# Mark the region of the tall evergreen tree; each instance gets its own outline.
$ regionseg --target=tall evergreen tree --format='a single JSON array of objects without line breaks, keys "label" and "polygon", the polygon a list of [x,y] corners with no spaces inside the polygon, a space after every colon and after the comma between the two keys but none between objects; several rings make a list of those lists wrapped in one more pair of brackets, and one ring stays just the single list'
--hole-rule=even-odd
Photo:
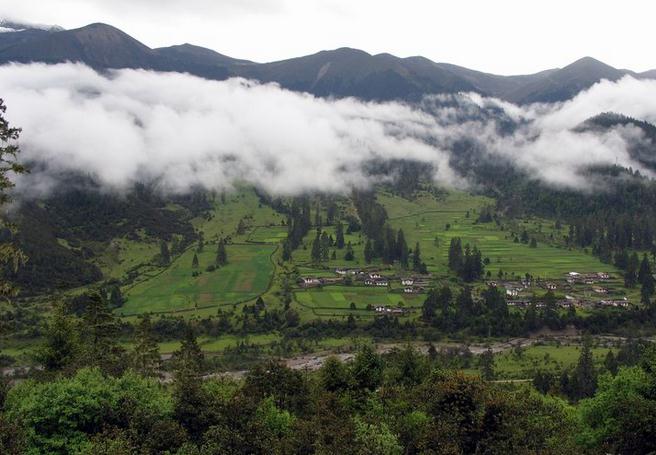
[{"label": "tall evergreen tree", "polygon": [[321,237],[321,233],[319,229],[317,229],[315,238],[313,241],[311,251],[311,258],[314,263],[319,263],[322,259],[322,250]]},{"label": "tall evergreen tree", "polygon": [[165,266],[169,265],[171,260],[170,254],[167,242],[161,239],[160,244],[160,253],[159,257],[160,261],[160,265]]},{"label": "tall evergreen tree", "polygon": [[450,242],[448,257],[448,265],[449,269],[459,274],[462,268],[463,262],[463,253],[461,239],[457,237],[453,237]]},{"label": "tall evergreen tree", "polygon": [[287,239],[283,242],[282,251],[282,260],[285,261],[290,261],[292,258],[292,249],[290,241]]},{"label": "tall evergreen tree", "polygon": [[119,356],[122,356],[122,350],[117,343],[117,336],[119,332],[119,326],[118,321],[111,311],[107,302],[98,291],[91,291],[88,297],[87,305],[82,316],[84,327],[82,332],[83,364],[90,366],[98,366],[107,370],[112,369],[118,365]]},{"label": "tall evergreen tree", "polygon": [[413,271],[420,272],[422,271],[423,267],[422,261],[421,259],[421,255],[419,242],[417,242],[415,246],[415,248],[413,252]]},{"label": "tall evergreen tree", "polygon": [[484,380],[489,381],[494,380],[495,376],[494,365],[494,355],[491,349],[489,347],[480,357],[481,376]]},{"label": "tall evergreen tree", "polygon": [[218,243],[217,250],[216,262],[216,266],[220,267],[226,265],[228,262],[228,258],[225,239],[220,239]]},{"label": "tall evergreen tree", "polygon": [[366,263],[368,264],[372,262],[373,258],[373,248],[372,244],[371,239],[367,238],[364,249],[364,258]]},{"label": "tall evergreen tree", "polygon": [[51,319],[47,323],[43,336],[43,344],[37,350],[35,356],[36,361],[42,365],[45,371],[52,372],[61,371],[74,366],[80,353],[80,344],[78,328],[72,317],[67,314],[63,305],[60,304],[55,306]]},{"label": "tall evergreen tree", "polygon": [[122,306],[124,302],[124,298],[123,298],[119,285],[115,285],[111,287],[109,299],[111,307],[114,308],[118,308]]},{"label": "tall evergreen tree", "polygon": [[403,268],[408,268],[409,264],[409,255],[407,243],[405,239],[404,233],[402,229],[399,229],[397,233],[396,244],[397,251],[396,252],[396,257]]},{"label": "tall evergreen tree", "polygon": [[353,261],[354,259],[354,253],[351,242],[349,241],[346,247],[346,252],[344,258],[347,261]]},{"label": "tall evergreen tree", "polygon": [[136,329],[134,348],[132,354],[132,362],[135,369],[143,375],[152,377],[157,376],[161,363],[159,348],[153,332],[150,316],[146,314],[141,317]]},{"label": "tall evergreen tree", "polygon": [[587,334],[584,338],[582,347],[578,362],[572,376],[572,384],[573,398],[577,400],[593,396],[596,390],[597,384],[597,374],[594,365],[594,361],[592,351],[592,337]]},{"label": "tall evergreen tree", "polygon": [[198,269],[199,265],[199,262],[198,257],[196,253],[195,252],[192,259],[192,263],[191,265],[192,269]]},{"label": "tall evergreen tree", "polygon": [[343,249],[345,245],[344,233],[344,229],[343,225],[341,221],[339,221],[336,226],[336,237],[335,244],[338,249]]}]

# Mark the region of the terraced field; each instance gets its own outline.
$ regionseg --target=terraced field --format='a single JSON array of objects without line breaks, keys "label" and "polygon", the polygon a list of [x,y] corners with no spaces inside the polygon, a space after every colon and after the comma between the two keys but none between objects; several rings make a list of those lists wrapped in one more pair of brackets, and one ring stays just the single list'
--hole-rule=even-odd
[{"label": "terraced field", "polygon": [[[324,286],[326,287],[297,291],[295,295],[295,299],[303,309],[303,316],[309,317],[314,316],[326,317],[335,316],[347,316],[351,314],[359,316],[374,316],[374,312],[366,309],[369,304],[373,307],[381,305],[391,307],[401,306],[405,308],[420,308],[426,295],[418,294],[411,294],[391,293],[385,288],[379,288],[359,286]],[[355,304],[355,309],[351,309],[351,303]]]},{"label": "terraced field", "polygon": [[554,242],[539,242],[537,248],[530,248],[529,245],[514,242],[510,231],[493,223],[477,223],[478,214],[484,205],[492,203],[490,199],[465,195],[458,193],[450,193],[446,198],[439,200],[429,196],[421,197],[414,201],[408,201],[391,195],[381,194],[378,199],[387,208],[391,224],[396,228],[402,228],[411,247],[419,241],[423,259],[427,264],[430,271],[444,274],[447,266],[448,250],[451,238],[456,237],[462,238],[463,243],[478,247],[490,261],[486,269],[495,277],[500,269],[509,274],[523,275],[527,273],[544,278],[562,278],[564,274],[570,271],[589,272],[605,271],[612,272],[616,271],[612,265],[604,264],[595,257],[580,250],[568,250]]},{"label": "terraced field", "polygon": [[159,274],[124,291],[127,301],[120,311],[124,315],[147,312],[165,312],[185,310],[230,304],[254,298],[267,289],[274,269],[270,257],[276,247],[272,245],[240,244],[231,244],[227,246],[229,262],[226,266],[211,272],[206,271],[208,265],[214,264],[216,253],[215,244],[207,244],[202,253],[198,253],[200,276],[193,277],[192,260],[194,252],[191,248],[182,255],[169,267]]}]

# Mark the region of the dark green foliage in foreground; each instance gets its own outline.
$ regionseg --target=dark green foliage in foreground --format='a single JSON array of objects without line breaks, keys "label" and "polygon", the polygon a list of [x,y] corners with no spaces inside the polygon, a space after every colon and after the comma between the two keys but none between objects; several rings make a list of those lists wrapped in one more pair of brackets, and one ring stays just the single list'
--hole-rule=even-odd
[{"label": "dark green foliage in foreground", "polygon": [[[557,397],[539,394],[529,386],[511,387],[446,369],[437,355],[427,357],[407,346],[383,357],[364,345],[351,362],[345,363],[333,356],[315,373],[300,372],[273,361],[254,367],[242,381],[202,378],[206,363],[190,331],[175,356],[173,384],[165,385],[134,372],[107,374],[96,368],[86,368],[48,380],[29,380],[16,385],[7,392],[0,418],[0,452],[5,453],[83,453],[264,454],[275,453],[408,454],[430,453],[441,454],[472,453],[505,454],[573,454],[600,453],[645,454],[655,449],[652,431],[656,422],[656,352],[651,348],[643,352],[636,367],[620,367],[614,377],[610,373],[600,376],[598,391],[575,408]],[[142,322],[140,337],[148,324]],[[483,366],[489,374],[491,365]]]}]

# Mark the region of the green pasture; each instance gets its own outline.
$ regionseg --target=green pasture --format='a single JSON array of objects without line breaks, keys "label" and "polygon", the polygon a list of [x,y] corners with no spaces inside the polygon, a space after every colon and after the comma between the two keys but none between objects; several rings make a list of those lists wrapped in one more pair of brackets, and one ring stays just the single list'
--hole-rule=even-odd
[{"label": "green pasture", "polygon": [[[315,288],[294,292],[295,300],[301,306],[303,315],[310,318],[314,316],[324,317],[335,316],[344,316],[350,314],[362,316],[373,316],[376,312],[366,309],[368,305],[372,307],[379,306],[397,307],[400,303],[404,308],[420,308],[426,295],[418,294],[412,294],[390,293],[387,288],[381,288],[358,286],[326,286],[322,288]],[[351,310],[351,303],[355,304],[355,310]]]},{"label": "green pasture", "polygon": [[[564,345],[550,344],[546,345],[536,345],[522,349],[520,356],[512,350],[495,355],[495,370],[499,378],[517,379],[532,378],[536,371],[560,372],[566,369],[575,367],[580,356],[581,348],[578,344]],[[595,363],[598,367],[602,366],[609,347],[594,347],[592,350]]]},{"label": "green pasture", "polygon": [[227,246],[229,264],[209,273],[206,269],[209,265],[214,264],[216,253],[213,245],[207,245],[202,253],[198,254],[199,261],[198,276],[193,277],[192,260],[194,252],[191,248],[180,256],[165,270],[152,278],[123,290],[128,300],[118,312],[125,315],[146,312],[166,312],[208,307],[234,303],[254,298],[266,290],[271,279],[273,268],[270,257],[276,247],[271,245],[231,244]]},{"label": "green pasture", "polygon": [[423,261],[427,264],[430,271],[440,274],[446,274],[449,243],[452,237],[461,237],[464,244],[478,247],[490,262],[485,268],[491,272],[492,277],[496,277],[499,270],[522,277],[526,273],[545,278],[562,278],[568,271],[589,272],[605,271],[616,272],[613,266],[601,262],[595,257],[580,250],[570,250],[555,242],[549,243],[538,241],[538,248],[530,248],[528,244],[514,243],[510,230],[504,230],[495,223],[476,223],[481,208],[493,201],[482,197],[472,196],[461,193],[449,193],[446,197],[439,199],[426,195],[411,201],[387,194],[380,194],[378,198],[387,210],[393,227],[402,228],[410,246],[419,241]]}]

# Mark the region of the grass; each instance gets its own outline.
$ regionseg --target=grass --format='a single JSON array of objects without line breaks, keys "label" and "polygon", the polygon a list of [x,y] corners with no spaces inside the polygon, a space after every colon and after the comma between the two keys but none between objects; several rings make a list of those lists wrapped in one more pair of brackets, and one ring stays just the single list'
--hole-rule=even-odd
[{"label": "grass", "polygon": [[[495,355],[495,370],[498,377],[511,379],[520,378],[532,378],[535,372],[539,370],[545,371],[558,372],[574,367],[578,361],[581,349],[580,345],[563,345],[550,344],[546,345],[536,345],[523,349],[521,356],[517,356],[513,351],[508,351]],[[603,347],[594,347],[592,351],[595,363],[598,367],[602,365],[609,348]]]},{"label": "grass", "polygon": [[[563,247],[558,241],[557,234],[552,242],[547,234],[539,237],[550,241],[540,241],[537,248],[530,248],[529,245],[513,242],[511,227],[500,226],[495,223],[477,223],[476,221],[482,207],[493,203],[491,199],[454,192],[441,199],[437,199],[430,195],[423,195],[412,201],[408,201],[397,196],[383,193],[377,197],[387,210],[393,227],[402,228],[411,247],[419,242],[423,260],[427,263],[429,271],[443,275],[447,267],[448,249],[451,238],[460,237],[464,244],[478,247],[490,262],[486,268],[494,278],[500,269],[510,275],[522,276],[527,272],[536,277],[549,278],[563,278],[565,273],[571,271],[588,272],[599,271],[616,272],[613,266],[601,262],[595,257],[580,250],[570,250]],[[537,229],[537,221],[529,225]],[[549,233],[545,223],[544,234]]]},{"label": "grass", "polygon": [[[367,306],[375,307],[381,305],[395,308],[399,303],[406,308],[420,308],[426,296],[419,294],[408,295],[404,294],[391,293],[385,288],[381,288],[358,286],[326,286],[322,288],[307,289],[295,292],[295,299],[302,309],[301,313],[305,318],[347,316],[351,313],[355,316],[370,317],[376,313],[371,310],[367,310]],[[355,303],[355,309],[351,309],[351,303]]]},{"label": "grass", "polygon": [[252,299],[256,297],[267,289],[273,272],[273,266],[269,258],[276,247],[269,245],[231,244],[227,246],[229,264],[212,272],[206,272],[207,266],[215,262],[215,250],[212,245],[207,245],[202,253],[198,253],[200,276],[191,276],[194,271],[191,265],[194,251],[190,249],[176,259],[174,263],[158,275],[124,290],[127,301],[119,312],[125,315],[148,312],[167,312],[217,306]]}]

